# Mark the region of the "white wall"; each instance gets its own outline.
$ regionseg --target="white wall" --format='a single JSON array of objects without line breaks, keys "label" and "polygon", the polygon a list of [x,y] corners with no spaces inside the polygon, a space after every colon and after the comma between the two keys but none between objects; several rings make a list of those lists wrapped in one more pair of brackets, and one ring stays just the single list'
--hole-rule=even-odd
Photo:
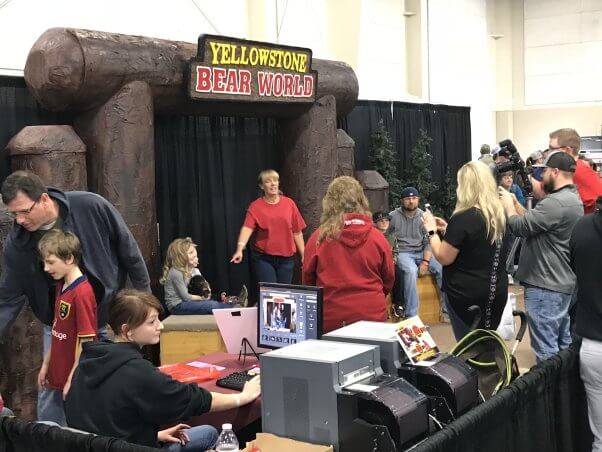
[{"label": "white wall", "polygon": [[487,27],[487,6],[485,0],[428,0],[429,58],[429,74],[430,102],[455,105],[467,105],[471,107],[471,136],[473,157],[478,156],[481,144],[486,143],[492,144],[495,139],[495,63],[490,44],[490,39]]},{"label": "white wall", "polygon": [[362,3],[360,19],[360,35],[356,73],[360,82],[359,98],[363,99],[384,100],[402,100],[407,98],[406,65],[406,42],[404,8],[404,2],[397,0],[364,0]]},{"label": "white wall", "polygon": [[543,105],[598,101],[602,100],[602,58],[602,0],[563,1],[559,0],[524,0],[525,89],[525,105]]},{"label": "white wall", "polygon": [[[305,0],[301,2],[292,0],[278,0],[278,2],[269,1],[265,3],[266,36],[268,41],[288,45],[310,48],[314,57],[322,59],[331,59],[327,43],[328,32],[327,21],[326,0]],[[274,23],[278,12],[278,24]],[[276,12],[276,2],[279,7]]]}]

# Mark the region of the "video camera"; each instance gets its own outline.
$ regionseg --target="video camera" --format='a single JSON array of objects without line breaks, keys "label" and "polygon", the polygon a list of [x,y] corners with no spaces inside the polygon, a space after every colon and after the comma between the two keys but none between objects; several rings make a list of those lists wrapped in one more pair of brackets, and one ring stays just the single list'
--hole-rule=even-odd
[{"label": "video camera", "polygon": [[516,147],[510,139],[506,139],[498,143],[500,147],[496,155],[507,158],[508,161],[496,163],[492,167],[492,171],[498,185],[501,174],[510,171],[512,171],[516,173],[518,179],[520,179],[520,184],[528,196],[532,196],[533,188],[528,176],[531,168],[527,168]]}]

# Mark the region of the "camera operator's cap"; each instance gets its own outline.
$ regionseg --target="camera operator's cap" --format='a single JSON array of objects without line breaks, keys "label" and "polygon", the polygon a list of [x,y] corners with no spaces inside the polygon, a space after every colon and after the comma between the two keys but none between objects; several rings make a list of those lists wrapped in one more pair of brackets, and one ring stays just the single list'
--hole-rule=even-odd
[{"label": "camera operator's cap", "polygon": [[373,222],[375,223],[382,220],[387,219],[385,220],[390,220],[390,217],[388,213],[380,211],[373,213]]},{"label": "camera operator's cap", "polygon": [[402,199],[410,197],[420,197],[419,193],[417,189],[413,187],[407,187],[403,189],[401,193],[401,197]]},{"label": "camera operator's cap", "polygon": [[548,155],[545,161],[541,164],[534,164],[532,168],[546,168],[546,167],[559,169],[563,171],[572,172],[576,172],[576,163],[573,157],[562,151],[557,151]]}]

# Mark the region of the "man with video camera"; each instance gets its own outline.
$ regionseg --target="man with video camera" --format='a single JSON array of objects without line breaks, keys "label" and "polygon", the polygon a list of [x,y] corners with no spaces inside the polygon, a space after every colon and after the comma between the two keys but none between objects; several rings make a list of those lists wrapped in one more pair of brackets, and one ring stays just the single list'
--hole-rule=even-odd
[{"label": "man with video camera", "polygon": [[526,239],[520,255],[519,265],[516,277],[525,288],[525,304],[528,314],[528,322],[532,347],[538,362],[548,358],[570,345],[569,319],[568,308],[575,285],[575,276],[570,267],[569,257],[569,241],[573,227],[583,213],[583,206],[573,181],[576,165],[572,157],[562,152],[552,152],[540,166],[544,167],[542,178],[543,188],[547,195],[534,209],[525,210],[511,194],[503,189],[499,190],[501,200],[508,218],[507,223],[512,234]]}]

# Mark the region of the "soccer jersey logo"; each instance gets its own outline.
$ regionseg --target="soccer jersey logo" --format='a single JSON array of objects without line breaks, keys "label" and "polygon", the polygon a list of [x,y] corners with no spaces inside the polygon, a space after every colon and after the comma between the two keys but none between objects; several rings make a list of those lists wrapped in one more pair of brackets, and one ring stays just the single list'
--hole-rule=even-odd
[{"label": "soccer jersey logo", "polygon": [[60,302],[59,309],[59,316],[61,320],[65,320],[68,316],[70,312],[70,310],[71,304],[61,300]]}]

